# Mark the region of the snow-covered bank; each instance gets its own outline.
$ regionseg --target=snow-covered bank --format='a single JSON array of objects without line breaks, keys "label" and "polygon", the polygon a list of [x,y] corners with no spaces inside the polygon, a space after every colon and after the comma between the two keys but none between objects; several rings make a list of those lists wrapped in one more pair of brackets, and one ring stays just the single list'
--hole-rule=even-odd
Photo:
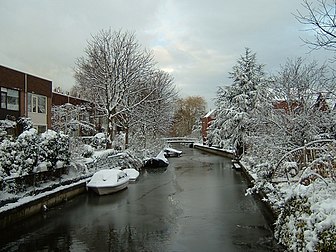
[{"label": "snow-covered bank", "polygon": [[[249,166],[247,162],[241,162],[242,170],[251,182],[252,188],[247,189],[247,194],[257,193],[272,212],[275,221],[274,226],[274,234],[276,239],[290,251],[335,251],[336,247],[336,183],[334,179],[318,177],[317,179],[306,185],[296,182],[273,182],[262,179],[257,168]],[[222,154],[218,151],[214,152],[212,147],[200,146],[195,147],[218,155]]]},{"label": "snow-covered bank", "polygon": [[275,224],[275,238],[282,244],[289,248],[290,251],[335,251],[336,245],[336,184],[334,180],[330,179],[319,179],[308,185],[303,185],[297,182],[285,183],[265,183],[263,191],[267,193],[265,199],[278,214],[277,220]]},{"label": "snow-covered bank", "polygon": [[74,197],[79,194],[85,192],[86,188],[85,186],[87,179],[82,179],[77,182],[66,185],[61,185],[51,190],[48,190],[42,193],[35,195],[18,198],[18,201],[6,205],[0,208],[0,229],[5,228],[15,223],[33,215],[43,211],[47,211],[49,207],[52,207]]},{"label": "snow-covered bank", "polygon": [[279,243],[287,247],[289,251],[336,251],[336,181],[332,178],[324,178],[320,176],[306,184],[299,181],[280,181],[267,179],[263,178],[258,168],[249,166],[245,162],[244,165],[253,178],[254,182],[254,186],[248,189],[246,193],[261,193],[265,196],[263,199],[271,208],[276,215],[276,221],[274,224],[274,234]]},{"label": "snow-covered bank", "polygon": [[194,146],[194,148],[206,151],[212,153],[230,158],[234,158],[234,152],[231,150],[223,149],[214,147],[210,147],[205,145],[195,143]]},{"label": "snow-covered bank", "polygon": [[[12,222],[5,221],[5,217],[11,214],[15,209],[30,208],[37,201],[37,208],[30,212],[36,213],[43,210],[39,205],[45,198],[49,198],[53,195],[63,194],[60,192],[75,189],[79,186],[85,189],[85,182],[93,175],[95,171],[103,169],[120,168],[120,169],[131,168],[139,169],[142,165],[142,160],[127,152],[118,152],[114,150],[103,150],[94,152],[90,158],[83,158],[72,162],[68,169],[67,174],[63,174],[57,179],[53,181],[49,181],[29,187],[23,189],[16,192],[4,190],[0,191],[0,215],[5,223],[6,224],[1,223],[0,228]],[[18,217],[19,221],[22,217]]]}]

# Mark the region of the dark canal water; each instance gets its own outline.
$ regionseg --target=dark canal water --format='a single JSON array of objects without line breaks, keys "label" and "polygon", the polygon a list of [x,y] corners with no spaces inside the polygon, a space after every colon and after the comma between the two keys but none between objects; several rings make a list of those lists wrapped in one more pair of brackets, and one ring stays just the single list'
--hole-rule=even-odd
[{"label": "dark canal water", "polygon": [[207,251],[280,251],[272,237],[272,233],[256,201],[250,196],[244,196],[247,185],[240,173],[231,168],[230,160],[189,148],[183,148],[184,154],[181,158],[171,158],[169,167],[165,170],[145,171],[141,174],[138,181],[129,185],[128,189],[115,194],[100,197],[90,193],[84,194],[60,206],[0,232],[0,251]]}]

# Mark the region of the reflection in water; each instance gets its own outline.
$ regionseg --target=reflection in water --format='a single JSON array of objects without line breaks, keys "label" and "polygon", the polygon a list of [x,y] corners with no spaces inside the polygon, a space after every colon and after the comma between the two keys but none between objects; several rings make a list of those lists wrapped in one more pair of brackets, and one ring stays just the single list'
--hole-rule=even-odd
[{"label": "reflection in water", "polygon": [[127,189],[112,195],[100,196],[90,193],[79,196],[63,205],[50,210],[43,215],[38,215],[7,230],[0,231],[0,245],[1,251],[207,251],[281,251],[274,243],[271,231],[253,198],[244,196],[246,185],[240,173],[231,169],[230,160],[216,156],[203,153],[193,149],[185,148],[182,158],[171,158],[169,168],[157,170],[144,170],[136,183],[130,185]]}]

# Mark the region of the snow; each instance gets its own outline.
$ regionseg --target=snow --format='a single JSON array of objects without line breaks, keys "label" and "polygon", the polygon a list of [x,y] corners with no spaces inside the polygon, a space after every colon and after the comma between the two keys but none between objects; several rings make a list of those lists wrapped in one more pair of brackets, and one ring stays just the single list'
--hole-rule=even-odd
[{"label": "snow", "polygon": [[[1,202],[0,212],[8,210],[45,196],[51,193],[83,183],[88,181],[93,174],[98,170],[105,169],[110,169],[111,167],[132,168],[138,168],[142,165],[142,161],[129,152],[125,152],[119,153],[114,150],[111,149],[107,150],[100,150],[93,153],[92,157],[77,159],[71,163],[68,174],[64,174],[58,179],[54,181],[45,182],[42,184],[35,185],[35,188],[31,187],[26,188],[23,192],[10,193],[6,191],[6,188],[0,192],[0,204]],[[35,168],[35,172],[40,172],[48,166],[48,162],[42,163]],[[56,164],[61,166],[62,162]]]},{"label": "snow", "polygon": [[[219,148],[211,146],[210,148],[210,146],[206,146],[206,148],[207,148],[218,151],[218,152],[222,152],[227,153],[234,154],[234,150],[225,148]],[[198,146],[202,147],[204,146],[203,144],[195,143],[194,142],[194,146]]]},{"label": "snow", "polygon": [[164,154],[164,150],[160,151],[160,152],[156,157],[156,158],[161,160],[165,162],[165,163],[169,163],[168,159],[166,158]]},{"label": "snow", "polygon": [[[88,181],[88,179],[84,179],[77,182],[73,183],[69,185],[64,186],[60,186],[54,189],[50,190],[46,192],[31,196],[21,197],[15,202],[14,203],[6,204],[5,206],[1,207],[0,208],[0,212],[4,212],[15,208],[23,205],[30,202],[43,198],[47,196],[63,190],[66,189],[79,185]],[[9,194],[6,194],[6,193],[2,195],[2,197],[6,196],[8,197],[13,195]]]},{"label": "snow", "polygon": [[33,172],[41,172],[48,171],[48,167],[52,166],[51,165],[51,163],[49,162],[41,162],[41,163],[37,165],[39,166],[34,167]]},{"label": "snow", "polygon": [[203,117],[206,118],[207,118],[211,116],[215,113],[216,110],[214,109],[212,110],[211,110]]},{"label": "snow", "polygon": [[105,139],[105,134],[103,133],[98,133],[93,137],[95,137],[102,140]]},{"label": "snow", "polygon": [[179,154],[182,154],[182,151],[172,148],[168,147],[167,147],[163,149],[165,150],[163,151],[167,151]]},{"label": "snow", "polygon": [[[281,213],[275,227],[275,234],[279,241],[289,246],[294,251],[316,251],[316,248],[320,243],[319,237],[327,232],[336,228],[336,183],[331,179],[327,179],[323,180],[317,180],[307,186],[296,183],[285,183],[273,184],[274,188],[269,191],[267,201],[272,205],[274,209],[280,211]],[[288,205],[293,203],[293,199],[297,199],[297,203],[301,205],[296,208],[295,204],[290,206],[291,211],[287,213]],[[302,233],[303,240],[297,238],[301,236]],[[289,242],[288,237],[293,237]],[[284,223],[280,222],[282,221],[286,218]]]},{"label": "snow", "polygon": [[[87,184],[88,187],[93,187],[97,186],[102,187],[114,186],[119,183],[120,183],[120,179],[123,178],[127,177],[126,173],[121,170],[115,169],[106,169],[98,171],[92,176],[92,177],[88,183]],[[124,179],[122,183],[123,183],[125,179]]]},{"label": "snow", "polygon": [[131,168],[128,168],[121,170],[127,174],[128,177],[129,175],[130,180],[136,180],[138,177],[140,173],[135,169]]}]

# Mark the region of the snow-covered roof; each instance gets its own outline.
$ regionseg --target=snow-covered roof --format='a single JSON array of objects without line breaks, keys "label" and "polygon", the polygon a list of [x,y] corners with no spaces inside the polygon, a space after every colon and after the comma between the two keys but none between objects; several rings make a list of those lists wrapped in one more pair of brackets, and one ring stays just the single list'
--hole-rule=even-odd
[{"label": "snow-covered roof", "polygon": [[215,111],[215,109],[211,110],[203,117],[205,118],[209,117],[213,115]]}]

